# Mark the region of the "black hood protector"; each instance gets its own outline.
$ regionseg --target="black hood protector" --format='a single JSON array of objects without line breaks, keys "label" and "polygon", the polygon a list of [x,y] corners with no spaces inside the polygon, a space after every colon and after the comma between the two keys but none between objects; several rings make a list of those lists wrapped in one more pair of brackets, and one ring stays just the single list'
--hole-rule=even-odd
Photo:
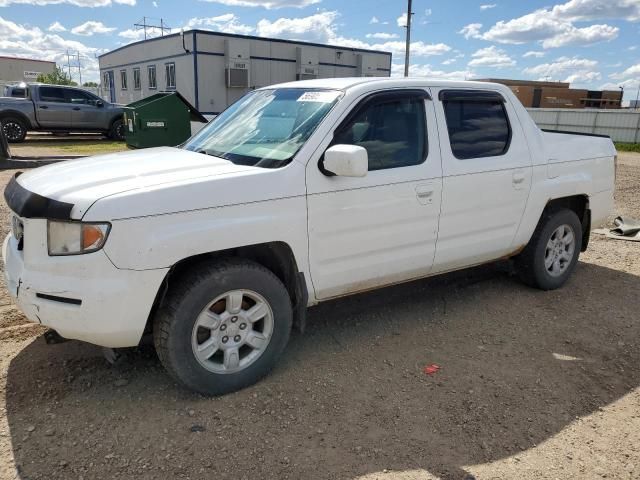
[{"label": "black hood protector", "polygon": [[19,216],[25,218],[41,218],[63,220],[70,220],[71,211],[74,205],[45,197],[28,190],[18,183],[17,178],[23,172],[18,172],[12,177],[4,191],[4,197],[9,208]]}]

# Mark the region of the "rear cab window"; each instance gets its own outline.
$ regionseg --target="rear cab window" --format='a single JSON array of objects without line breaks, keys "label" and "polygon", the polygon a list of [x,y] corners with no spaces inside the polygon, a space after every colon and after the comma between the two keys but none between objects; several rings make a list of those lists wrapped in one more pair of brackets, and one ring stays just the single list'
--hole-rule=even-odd
[{"label": "rear cab window", "polygon": [[492,157],[504,155],[508,152],[511,141],[512,131],[502,95],[497,92],[477,90],[442,90],[439,95],[444,110],[450,144],[453,155],[460,160],[488,157]]}]

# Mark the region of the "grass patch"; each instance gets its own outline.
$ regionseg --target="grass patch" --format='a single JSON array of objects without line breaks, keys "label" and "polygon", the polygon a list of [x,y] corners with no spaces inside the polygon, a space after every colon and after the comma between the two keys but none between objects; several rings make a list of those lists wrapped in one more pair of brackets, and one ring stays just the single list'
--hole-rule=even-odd
[{"label": "grass patch", "polygon": [[615,146],[618,151],[631,152],[633,152],[640,153],[640,144],[638,143],[615,143]]}]

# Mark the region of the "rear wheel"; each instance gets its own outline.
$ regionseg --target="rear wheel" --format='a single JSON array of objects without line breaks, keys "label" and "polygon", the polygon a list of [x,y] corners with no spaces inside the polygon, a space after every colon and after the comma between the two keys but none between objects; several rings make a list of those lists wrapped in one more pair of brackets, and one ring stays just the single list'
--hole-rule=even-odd
[{"label": "rear wheel", "polygon": [[3,132],[6,138],[9,143],[19,143],[24,141],[26,137],[27,133],[27,128],[26,124],[22,119],[15,117],[7,117],[0,120],[2,126]]},{"label": "rear wheel", "polygon": [[271,370],[287,344],[292,324],[291,300],[285,287],[273,273],[260,265],[246,260],[228,260],[218,263],[204,264],[187,276],[181,278],[168,294],[156,316],[154,326],[154,341],[160,360],[171,375],[188,388],[207,395],[220,395],[246,387],[258,381]]},{"label": "rear wheel", "polygon": [[577,263],[582,243],[582,225],[575,212],[568,209],[562,209],[544,213],[531,240],[525,249],[516,259],[518,273],[523,282],[531,286],[545,290],[560,288],[569,278]]}]

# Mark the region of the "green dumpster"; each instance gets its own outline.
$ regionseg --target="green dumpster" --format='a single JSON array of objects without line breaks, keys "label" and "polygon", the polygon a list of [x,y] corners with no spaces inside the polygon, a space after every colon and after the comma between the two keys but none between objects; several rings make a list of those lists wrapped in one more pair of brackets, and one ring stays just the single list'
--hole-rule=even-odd
[{"label": "green dumpster", "polygon": [[161,92],[131,103],[124,107],[125,136],[127,145],[136,148],[144,148],[160,146],[177,146],[191,137],[191,121],[207,123],[206,118],[197,110],[178,92]]}]

